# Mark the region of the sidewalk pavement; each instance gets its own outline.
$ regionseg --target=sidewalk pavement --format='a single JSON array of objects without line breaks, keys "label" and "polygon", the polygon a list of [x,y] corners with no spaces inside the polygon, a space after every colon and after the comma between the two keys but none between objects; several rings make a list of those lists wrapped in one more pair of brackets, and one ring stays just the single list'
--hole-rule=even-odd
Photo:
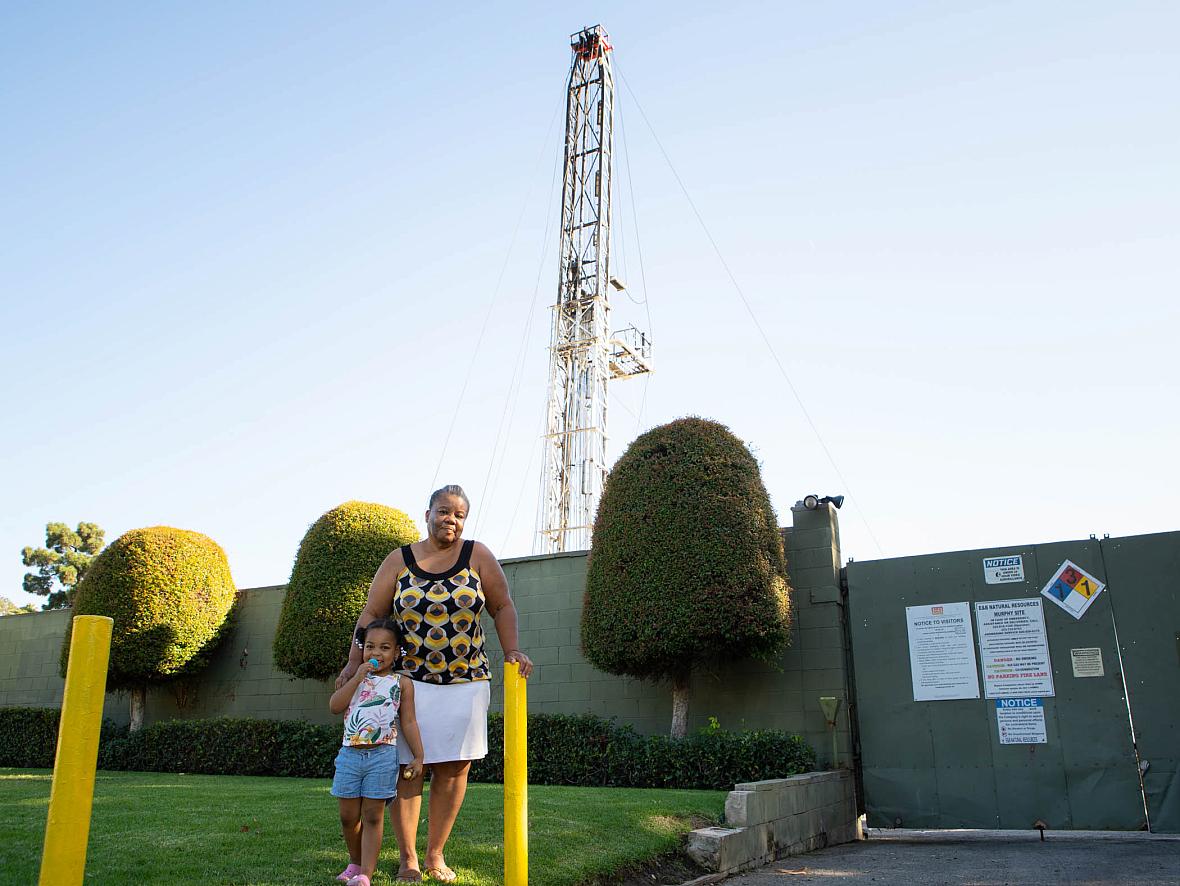
[{"label": "sidewalk pavement", "polygon": [[959,830],[924,831],[868,829],[867,839],[781,860],[724,881],[727,886],[796,886],[803,883],[830,886],[969,884],[977,886],[1037,886],[1044,884],[1079,886],[1118,884],[1141,886],[1175,886],[1180,883],[1180,835],[1155,835],[1137,832],[1046,831],[1043,843],[1037,831]]}]

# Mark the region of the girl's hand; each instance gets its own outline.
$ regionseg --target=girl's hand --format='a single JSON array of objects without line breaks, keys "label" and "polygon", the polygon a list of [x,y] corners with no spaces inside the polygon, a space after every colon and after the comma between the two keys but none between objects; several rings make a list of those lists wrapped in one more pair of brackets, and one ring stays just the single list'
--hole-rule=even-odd
[{"label": "girl's hand", "polygon": [[416,757],[412,762],[403,767],[402,775],[403,779],[412,780],[422,773],[424,766],[423,757]]}]

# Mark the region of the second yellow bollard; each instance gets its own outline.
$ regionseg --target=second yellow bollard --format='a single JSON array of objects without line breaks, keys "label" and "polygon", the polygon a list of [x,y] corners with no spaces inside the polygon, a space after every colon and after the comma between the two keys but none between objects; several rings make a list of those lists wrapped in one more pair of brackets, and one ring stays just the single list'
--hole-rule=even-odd
[{"label": "second yellow bollard", "polygon": [[505,851],[504,874],[504,886],[527,886],[528,880],[527,739],[527,680],[520,675],[517,663],[504,663],[504,847]]},{"label": "second yellow bollard", "polygon": [[80,886],[83,881],[94,788],[98,747],[106,685],[113,620],[102,616],[76,616],[73,621],[72,633],[40,875],[39,886]]}]

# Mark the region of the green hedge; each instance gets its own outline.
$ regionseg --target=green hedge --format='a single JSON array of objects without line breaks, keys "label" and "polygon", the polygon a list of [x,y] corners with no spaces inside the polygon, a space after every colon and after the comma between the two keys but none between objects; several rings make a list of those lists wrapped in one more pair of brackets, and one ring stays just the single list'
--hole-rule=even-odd
[{"label": "green hedge", "polygon": [[[528,780],[530,784],[732,790],[734,783],[782,777],[815,769],[815,751],[799,736],[775,730],[731,732],[723,730],[703,732],[676,739],[664,735],[644,736],[609,719],[588,715],[531,715],[528,722],[529,738]],[[498,713],[489,717],[489,755],[473,765],[471,780],[495,782],[503,781],[503,720]]]},{"label": "green hedge", "polygon": [[[23,768],[51,768],[54,764],[60,717],[60,708],[0,708],[0,766]],[[109,742],[126,733],[126,728],[118,726],[111,721],[103,720],[100,733],[100,746]]]},{"label": "green hedge", "polygon": [[273,645],[275,666],[294,677],[321,680],[334,678],[346,662],[356,622],[365,604],[370,583],[383,561],[392,551],[421,537],[413,520],[402,511],[379,504],[349,501],[324,514],[310,527],[301,542],[284,598]]},{"label": "green hedge", "polygon": [[[114,618],[107,682],[108,689],[133,689],[203,670],[224,633],[237,594],[224,549],[201,533],[164,526],[127,531],[94,558],[74,594],[73,615],[100,615]],[[60,674],[65,677],[73,620],[69,620],[60,655]]]},{"label": "green hedge", "polygon": [[612,468],[599,503],[588,564],[581,624],[582,649],[589,662],[606,673],[685,681],[694,665],[749,657],[772,660],[789,639],[789,599],[783,543],[757,461],[746,445],[722,424],[701,418],[683,418],[647,431],[634,440]]},{"label": "green hedge", "polygon": [[[815,768],[815,752],[798,736],[777,731],[707,732],[676,740],[663,736],[642,736],[609,720],[591,715],[538,715],[529,716],[529,780],[530,784],[730,790],[735,783],[790,775]],[[107,722],[100,740],[98,765],[100,769],[220,774],[331,777],[341,738],[341,727],[296,721],[220,718],[205,720],[175,720],[156,723],[132,734]],[[43,768],[52,766],[59,711],[55,709],[0,708],[0,766]],[[492,713],[489,723],[489,755],[472,766],[472,781],[501,782],[503,777],[503,723],[501,715]]]}]

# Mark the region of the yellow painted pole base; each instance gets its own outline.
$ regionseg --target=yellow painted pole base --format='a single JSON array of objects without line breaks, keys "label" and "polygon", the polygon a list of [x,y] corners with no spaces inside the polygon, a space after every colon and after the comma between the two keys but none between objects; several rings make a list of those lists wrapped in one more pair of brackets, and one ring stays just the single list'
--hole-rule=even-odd
[{"label": "yellow painted pole base", "polygon": [[78,616],[74,619],[50,800],[39,881],[40,886],[82,886],[94,789],[97,755],[105,692],[113,619],[101,616]]}]

